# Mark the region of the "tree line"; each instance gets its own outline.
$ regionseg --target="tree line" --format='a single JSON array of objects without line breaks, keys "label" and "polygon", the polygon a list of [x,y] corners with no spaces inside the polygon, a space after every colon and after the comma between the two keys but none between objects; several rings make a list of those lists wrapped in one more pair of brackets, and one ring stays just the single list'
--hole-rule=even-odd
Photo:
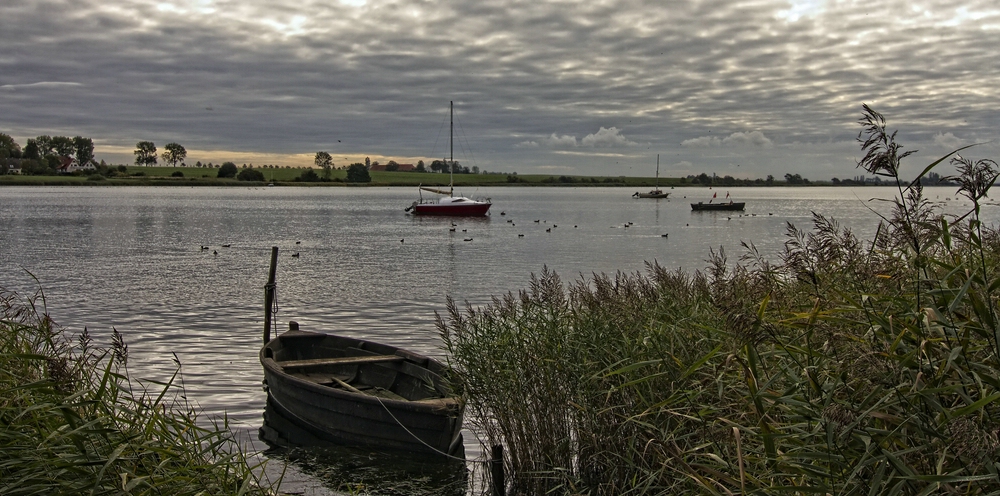
[{"label": "tree line", "polygon": [[[322,177],[310,170],[304,171],[297,180],[303,181],[331,181],[332,171],[336,168],[331,155],[325,151],[320,151],[315,154],[314,165],[322,170]],[[346,171],[346,182],[353,183],[366,183],[371,181],[370,170],[374,167],[380,165],[378,161],[371,161],[370,157],[366,157],[364,163],[357,162],[345,167]],[[480,174],[480,169],[474,165],[471,169],[463,166],[456,161],[451,161],[450,165],[452,173],[461,174]],[[442,173],[449,172],[449,162],[442,160],[433,160],[429,167],[430,171]],[[419,160],[411,172],[427,172],[428,168],[423,160]],[[385,167],[385,171],[400,171],[399,164],[393,160],[389,160]]]},{"label": "tree line", "polygon": [[29,138],[23,148],[9,135],[0,132],[0,174],[5,174],[12,168],[18,168],[25,174],[55,174],[65,158],[74,159],[81,165],[94,165],[94,145],[92,139],[79,136],[74,137],[41,135],[35,138]]},{"label": "tree line", "polygon": [[[157,149],[154,143],[150,141],[141,141],[136,144],[136,148],[134,152],[135,157],[135,165],[140,166],[153,166],[157,165]],[[176,167],[178,163],[186,167],[184,160],[188,154],[184,146],[174,142],[166,144],[163,152],[160,156],[164,162]]]}]

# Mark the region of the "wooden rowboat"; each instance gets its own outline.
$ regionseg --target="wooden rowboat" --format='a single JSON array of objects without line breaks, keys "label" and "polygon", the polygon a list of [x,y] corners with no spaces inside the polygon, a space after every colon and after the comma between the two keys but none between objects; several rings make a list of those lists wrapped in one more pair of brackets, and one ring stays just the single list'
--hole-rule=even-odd
[{"label": "wooden rowboat", "polygon": [[319,439],[333,443],[386,450],[434,454],[454,454],[462,449],[461,431],[464,400],[452,391],[445,381],[446,368],[436,360],[388,345],[353,338],[298,330],[294,321],[288,330],[266,344],[259,353],[270,403],[280,414]]},{"label": "wooden rowboat", "polygon": [[314,438],[328,443],[369,448],[383,451],[455,456],[463,452],[461,430],[465,402],[463,397],[451,389],[447,379],[448,369],[437,360],[396,347],[360,339],[300,330],[297,323],[291,321],[287,331],[270,340],[270,304],[273,300],[274,278],[277,249],[273,248],[271,276],[264,295],[267,306],[264,340],[259,356],[263,368],[269,408]]}]

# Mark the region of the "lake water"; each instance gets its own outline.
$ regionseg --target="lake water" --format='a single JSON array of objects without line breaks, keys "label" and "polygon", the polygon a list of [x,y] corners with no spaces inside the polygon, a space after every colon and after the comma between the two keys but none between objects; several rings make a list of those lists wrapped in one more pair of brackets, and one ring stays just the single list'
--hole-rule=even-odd
[{"label": "lake water", "polygon": [[[264,188],[104,187],[4,187],[0,189],[0,286],[26,294],[42,287],[52,319],[74,333],[86,328],[104,346],[113,327],[123,334],[130,351],[130,369],[133,376],[165,381],[174,371],[173,353],[180,359],[187,396],[211,415],[226,413],[238,429],[253,434],[260,425],[265,397],[258,358],[263,322],[263,293],[272,245],[280,248],[277,272],[279,321],[297,320],[303,328],[359,336],[440,357],[440,343],[433,325],[434,312],[444,310],[447,296],[483,305],[493,296],[526,287],[530,276],[548,266],[567,282],[596,273],[645,271],[645,261],[689,271],[703,269],[711,251],[723,248],[732,262],[744,253],[740,242],[753,242],[764,255],[774,256],[783,248],[787,223],[809,230],[813,211],[832,217],[864,239],[870,239],[879,221],[874,211],[888,212],[888,204],[870,198],[893,198],[895,188],[733,188],[734,200],[747,202],[746,212],[692,212],[689,203],[726,195],[726,189],[676,188],[667,200],[633,199],[625,188],[525,187],[469,188],[462,195],[492,198],[491,216],[479,219],[414,217],[403,212],[418,194],[415,188],[276,187]],[[924,193],[949,213],[965,213],[972,202],[957,199],[954,187],[927,188]],[[473,436],[466,435],[467,453],[475,457],[481,448]],[[991,205],[984,209],[985,220],[996,223],[1000,209]]]}]

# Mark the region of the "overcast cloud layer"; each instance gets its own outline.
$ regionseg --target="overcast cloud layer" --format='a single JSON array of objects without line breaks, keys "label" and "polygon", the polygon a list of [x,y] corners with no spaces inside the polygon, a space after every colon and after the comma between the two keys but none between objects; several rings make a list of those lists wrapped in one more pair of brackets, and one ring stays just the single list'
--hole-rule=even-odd
[{"label": "overcast cloud layer", "polygon": [[[329,151],[338,166],[365,159],[409,163],[448,155],[448,101],[455,101],[456,127],[455,157],[465,165],[500,172],[651,176],[660,153],[661,175],[712,174],[757,177],[795,173],[814,179],[855,176],[862,102],[883,113],[907,150],[920,150],[904,164],[910,175],[956,146],[1000,139],[1000,7],[995,0],[866,1],[778,0],[633,1],[389,0],[18,0],[0,3],[0,129],[21,143],[40,134],[93,137],[98,159],[130,164],[136,141],[177,142],[188,148],[188,163],[211,160],[294,165],[311,163],[316,151]],[[995,141],[966,151],[968,157],[1000,159],[1000,145]]]}]

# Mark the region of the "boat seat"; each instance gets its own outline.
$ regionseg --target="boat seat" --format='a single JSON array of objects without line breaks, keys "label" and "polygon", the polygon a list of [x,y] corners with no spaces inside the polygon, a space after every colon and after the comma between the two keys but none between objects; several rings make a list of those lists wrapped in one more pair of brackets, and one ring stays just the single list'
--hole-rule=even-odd
[{"label": "boat seat", "polygon": [[275,363],[285,369],[317,367],[331,365],[347,365],[367,363],[394,362],[406,360],[405,358],[397,355],[370,355],[366,356],[355,356],[331,358],[279,361]]}]

